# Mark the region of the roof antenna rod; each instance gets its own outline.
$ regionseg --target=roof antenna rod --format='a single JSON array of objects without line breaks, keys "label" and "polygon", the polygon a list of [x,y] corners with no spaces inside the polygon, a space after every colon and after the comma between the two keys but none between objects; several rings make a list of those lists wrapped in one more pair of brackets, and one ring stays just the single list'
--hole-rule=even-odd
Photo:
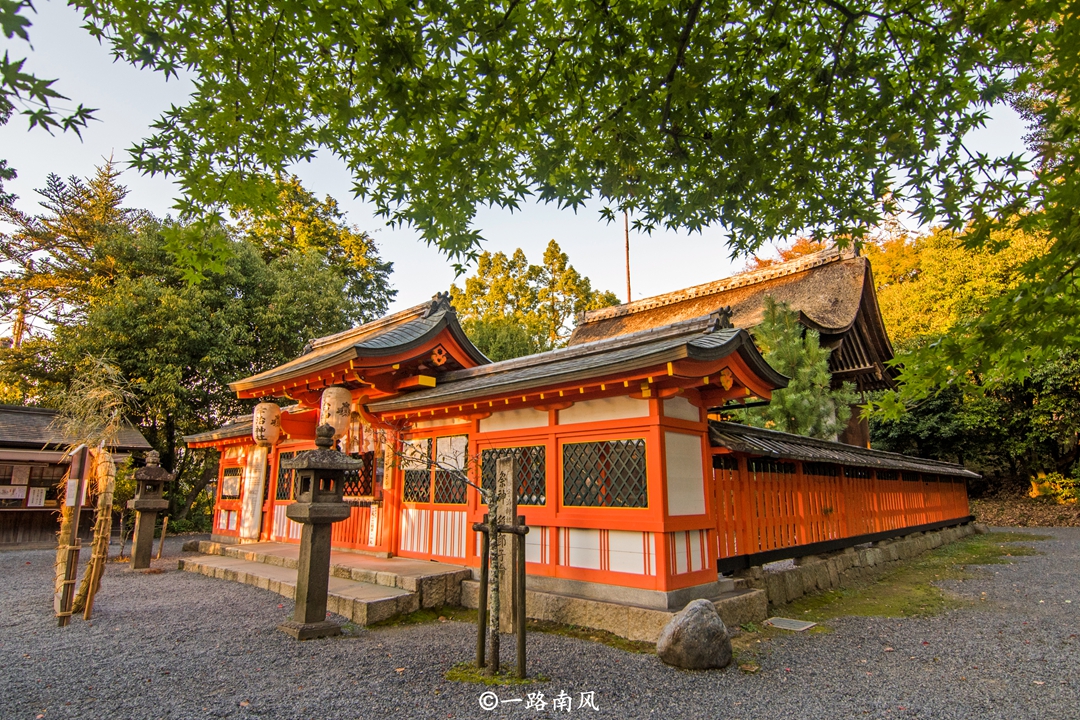
[{"label": "roof antenna rod", "polygon": [[628,209],[624,208],[624,224],[625,246],[626,280],[626,293],[627,303],[632,302],[631,291],[630,262],[630,243],[629,232]]}]

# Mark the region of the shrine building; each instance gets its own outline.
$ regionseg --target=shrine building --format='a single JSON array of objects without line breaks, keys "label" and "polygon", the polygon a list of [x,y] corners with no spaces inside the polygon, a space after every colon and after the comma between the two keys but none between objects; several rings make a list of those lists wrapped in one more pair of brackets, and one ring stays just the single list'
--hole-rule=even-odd
[{"label": "shrine building", "polygon": [[588,314],[580,320],[569,347],[493,364],[470,343],[445,295],[362,326],[313,341],[300,358],[230,385],[240,398],[261,400],[253,415],[186,439],[190,448],[213,447],[221,452],[212,540],[220,543],[299,542],[300,527],[284,514],[295,495],[294,478],[281,461],[314,446],[316,424],[334,424],[341,449],[365,463],[345,484],[352,515],[332,527],[334,548],[387,557],[403,557],[477,567],[479,537],[471,528],[486,512],[477,490],[458,480],[457,468],[479,486],[493,483],[496,458],[515,457],[517,503],[530,529],[525,545],[529,588],[666,609],[716,594],[723,574],[739,567],[907,529],[912,531],[958,523],[969,517],[965,480],[975,475],[960,466],[759,429],[717,420],[731,408],[764,403],[788,381],[763,360],[746,328],[757,324],[765,295],[788,302],[833,351],[833,375],[867,389],[891,386],[891,349],[878,310],[866,259],[828,252],[757,272]]}]

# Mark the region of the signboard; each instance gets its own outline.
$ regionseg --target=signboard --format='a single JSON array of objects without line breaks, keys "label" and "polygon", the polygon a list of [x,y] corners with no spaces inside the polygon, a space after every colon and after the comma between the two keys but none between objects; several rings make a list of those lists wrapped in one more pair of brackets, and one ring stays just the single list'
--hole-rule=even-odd
[{"label": "signboard", "polygon": [[0,500],[23,499],[27,496],[27,487],[23,485],[13,485],[11,486],[0,486]]},{"label": "signboard", "polygon": [[65,497],[65,504],[70,507],[74,507],[78,490],[79,482],[77,478],[68,478]]},{"label": "signboard", "polygon": [[27,503],[27,507],[43,507],[45,503],[46,491],[48,489],[41,487],[34,487],[29,489],[29,498]]}]

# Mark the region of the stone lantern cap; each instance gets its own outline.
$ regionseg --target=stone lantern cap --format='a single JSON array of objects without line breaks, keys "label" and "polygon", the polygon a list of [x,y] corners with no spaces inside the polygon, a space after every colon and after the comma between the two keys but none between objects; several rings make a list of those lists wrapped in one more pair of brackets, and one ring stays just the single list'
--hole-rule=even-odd
[{"label": "stone lantern cap", "polygon": [[146,456],[146,466],[136,469],[134,476],[135,480],[139,482],[151,482],[162,483],[171,482],[174,478],[173,474],[169,472],[160,466],[160,458],[159,453],[155,450],[150,450]]},{"label": "stone lantern cap", "polygon": [[323,424],[316,429],[316,443],[317,449],[300,452],[293,458],[281,461],[281,466],[286,469],[305,470],[328,470],[347,471],[360,469],[364,464],[363,460],[353,458],[332,448],[333,444],[334,427],[328,424]]}]

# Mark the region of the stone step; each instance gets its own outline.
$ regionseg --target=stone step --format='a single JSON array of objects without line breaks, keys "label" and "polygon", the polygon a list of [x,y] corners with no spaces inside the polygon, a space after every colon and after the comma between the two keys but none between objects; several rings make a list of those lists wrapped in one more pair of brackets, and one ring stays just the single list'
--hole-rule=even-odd
[{"label": "stone step", "polygon": [[[431,608],[460,604],[460,583],[473,576],[470,568],[442,563],[404,558],[380,558],[369,555],[336,550],[331,552],[330,577],[403,590],[418,594],[421,608]],[[299,545],[271,542],[234,545],[203,541],[184,544],[184,550],[199,552],[205,555],[227,557],[295,570],[298,565]]]},{"label": "stone step", "polygon": [[[332,576],[329,580],[327,610],[342,616],[359,625],[367,625],[419,610],[420,594],[394,587],[350,580]],[[221,555],[207,555],[179,560],[179,568],[184,571],[193,572],[210,577],[237,582],[265,589],[290,599],[295,597],[296,569]]]},{"label": "stone step", "polygon": [[[667,610],[526,589],[526,616],[533,619],[602,630],[630,640],[655,642],[663,628],[678,610]],[[728,628],[734,631],[741,625],[751,622],[760,622],[768,617],[767,594],[759,589],[733,589],[711,599]],[[479,581],[467,580],[462,583],[461,603],[465,608],[478,608]]]}]

